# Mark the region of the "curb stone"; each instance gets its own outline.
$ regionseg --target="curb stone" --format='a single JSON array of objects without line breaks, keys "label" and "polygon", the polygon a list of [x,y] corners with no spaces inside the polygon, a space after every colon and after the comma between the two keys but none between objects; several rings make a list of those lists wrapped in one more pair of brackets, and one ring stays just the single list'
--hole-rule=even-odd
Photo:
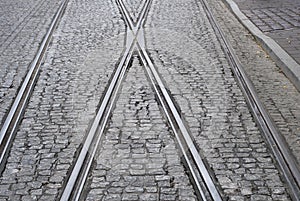
[{"label": "curb stone", "polygon": [[300,93],[300,65],[276,42],[273,39],[266,35],[261,31],[250,21],[248,17],[245,16],[239,8],[237,4],[232,0],[223,0],[224,2],[231,10],[238,19],[249,31],[262,46],[264,50],[268,52],[272,58],[287,77],[293,84],[297,89]]}]

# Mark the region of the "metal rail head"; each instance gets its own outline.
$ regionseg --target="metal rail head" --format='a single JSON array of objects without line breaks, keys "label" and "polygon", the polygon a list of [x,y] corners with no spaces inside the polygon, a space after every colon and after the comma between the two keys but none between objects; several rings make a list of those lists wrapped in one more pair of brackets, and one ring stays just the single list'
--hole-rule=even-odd
[{"label": "metal rail head", "polygon": [[299,201],[300,199],[300,172],[296,163],[282,135],[277,128],[275,124],[264,107],[259,98],[255,90],[254,86],[244,71],[242,65],[230,44],[226,38],[225,35],[215,19],[210,9],[206,0],[200,0],[201,3],[214,30],[227,58],[228,59],[235,76],[245,97],[250,108],[251,109],[256,121],[260,127],[263,132],[264,136],[278,163],[288,184],[291,191],[291,195],[293,199]]},{"label": "metal rail head", "polygon": [[93,159],[96,153],[97,148],[99,144],[112,109],[114,104],[123,79],[127,70],[132,56],[134,51],[134,41],[132,38],[131,42],[131,46],[126,48],[122,56],[115,72],[112,77],[111,81],[109,84],[105,93],[99,109],[86,136],[85,140],[78,156],[76,160],[75,164],[70,173],[67,181],[63,188],[62,194],[60,198],[60,201],[74,200],[75,201],[79,200],[81,195],[89,172],[92,164]]},{"label": "metal rail head", "polygon": [[[116,99],[116,95],[120,87],[130,60],[135,50],[134,49],[137,39],[136,33],[140,31],[140,27],[143,20],[140,16],[136,27],[131,20],[130,15],[127,10],[122,1],[116,0],[119,6],[122,13],[125,17],[126,22],[128,26],[129,31],[126,32],[134,37],[127,37],[129,40],[122,56],[115,72],[108,87],[95,118],[89,131],[84,142],[83,147],[81,150],[74,166],[65,185],[64,184],[64,189],[60,198],[61,201],[72,200],[79,200],[82,192],[89,172],[92,164],[92,161],[96,153],[96,151],[105,127]],[[145,15],[143,14],[148,10],[144,8],[148,8],[150,1],[147,1],[142,11],[141,17]]]},{"label": "metal rail head", "polygon": [[[130,41],[128,41],[129,46],[127,47],[110,84],[92,125],[92,126],[87,136],[80,154],[64,188],[60,201],[73,200],[79,200],[89,171],[91,166],[91,162],[94,156],[102,134],[115,101],[116,96],[127,68],[129,62],[125,63],[129,59],[132,57],[135,46],[147,70],[149,77],[153,78],[151,80],[157,94],[165,110],[164,110],[175,133],[182,152],[184,156],[197,187],[197,190],[201,196],[202,200],[207,200],[197,176],[200,173],[213,200],[218,201],[222,200],[204,164],[201,159],[197,150],[182,120],[166,90],[148,54],[145,49],[143,38],[143,25],[150,7],[151,0],[146,1],[136,25],[135,26],[126,8],[121,0],[116,0],[128,26],[127,34],[131,34]],[[196,171],[193,167],[195,163],[191,161],[196,161]],[[170,119],[175,119],[175,122],[174,122]],[[182,142],[181,138],[185,139]],[[171,108],[170,110],[166,108]]]},{"label": "metal rail head", "polygon": [[[121,11],[126,21],[137,39],[136,42],[139,49],[138,50],[139,55],[145,67],[149,77],[152,85],[164,109],[164,111],[173,130],[176,135],[176,138],[183,154],[186,162],[196,184],[196,188],[200,195],[203,200],[206,200],[206,196],[200,184],[197,174],[200,174],[207,188],[212,199],[216,201],[221,201],[222,199],[214,183],[197,150],[193,141],[190,136],[189,132],[177,110],[173,101],[169,95],[155,67],[148,54],[142,41],[138,40],[142,37],[138,37],[143,33],[143,30],[139,32],[139,30],[143,29],[143,23],[145,22],[146,14],[149,10],[150,4],[150,0],[148,0],[145,5],[143,10],[144,14],[140,15],[144,17],[139,18],[137,25],[133,27],[133,23],[127,10],[124,5],[120,6]],[[193,168],[192,162],[193,160],[197,170]],[[188,153],[191,153],[191,159],[189,158]],[[123,3],[118,0],[120,4]]]},{"label": "metal rail head", "polygon": [[[202,200],[207,200],[206,194],[203,192],[207,190],[209,194],[214,201],[221,201],[222,199],[212,178],[209,172],[199,154],[195,144],[191,137],[191,136],[180,115],[177,110],[173,101],[167,91],[157,71],[148,54],[145,49],[141,47],[139,53],[142,60],[152,84],[153,87],[163,107],[164,111],[173,130],[176,136],[177,142],[178,142],[189,170],[196,184],[196,190],[200,193]],[[199,180],[203,180],[205,185],[205,189],[204,190],[199,181]],[[200,179],[197,175],[201,175]]]},{"label": "metal rail head", "polygon": [[69,0],[63,0],[59,8],[54,16],[46,34],[39,48],[37,53],[32,61],[26,76],[16,97],[11,108],[10,109],[2,127],[0,133],[0,174],[3,170],[5,161],[9,151],[16,132],[16,130],[24,112],[29,99],[34,87],[37,80],[40,69],[41,62],[43,58],[51,40],[53,33],[57,26],[65,10]]}]

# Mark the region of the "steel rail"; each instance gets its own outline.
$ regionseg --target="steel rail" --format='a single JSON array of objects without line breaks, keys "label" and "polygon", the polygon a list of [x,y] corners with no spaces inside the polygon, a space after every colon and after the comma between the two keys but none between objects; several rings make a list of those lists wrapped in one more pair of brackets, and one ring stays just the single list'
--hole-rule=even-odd
[{"label": "steel rail", "polygon": [[256,121],[260,127],[268,144],[272,151],[282,171],[286,181],[288,184],[291,191],[291,195],[293,199],[299,201],[300,199],[300,172],[296,163],[289,149],[287,144],[282,135],[277,128],[276,125],[271,118],[261,102],[253,84],[246,74],[243,68],[241,63],[230,44],[226,38],[225,35],[215,19],[208,4],[206,0],[200,0],[201,4],[202,4],[208,18],[215,32],[225,54],[230,64],[236,78],[244,94],[248,104],[251,109]]},{"label": "steel rail", "polygon": [[[104,131],[117,97],[117,95],[131,59],[135,50],[136,37],[135,35],[132,37],[127,37],[127,44],[131,44],[125,48],[117,68],[114,74],[102,101],[99,109],[84,142],[83,146],[76,160],[76,162],[70,173],[69,177],[60,198],[61,201],[71,200],[78,201],[80,198],[89,172],[99,144],[104,133]],[[141,26],[142,17],[138,21],[137,25]],[[149,1],[147,1],[144,6],[145,8],[149,6]],[[146,12],[149,10],[144,8],[142,12]],[[127,34],[132,33],[127,28]],[[140,28],[136,28],[136,32],[139,32]]]},{"label": "steel rail", "polygon": [[[139,53],[141,59],[146,69],[149,78],[158,98],[163,108],[163,110],[174,132],[182,154],[190,172],[192,176],[196,186],[196,190],[203,200],[206,201],[207,197],[199,180],[199,174],[204,181],[209,193],[213,200],[218,201],[222,199],[210,175],[201,158],[197,149],[194,144],[186,127],[166,89],[161,81],[157,72],[151,60],[145,51],[141,50]],[[195,165],[197,170],[193,170]]]},{"label": "steel rail", "polygon": [[137,23],[134,23],[132,20],[132,18],[128,10],[124,4],[123,1],[119,0],[117,0],[117,2],[120,6],[120,10],[124,16],[125,18],[125,20],[135,38],[137,38],[138,29],[141,29],[144,23],[144,21],[148,12],[150,8],[150,3],[151,5],[152,0],[147,0],[143,7],[142,11],[139,15],[139,17]]},{"label": "steel rail", "polygon": [[104,132],[105,127],[109,117],[115,101],[117,93],[120,87],[126,71],[134,50],[133,45],[126,49],[114,75],[105,94],[104,98],[99,109],[90,129],[79,155],[68,179],[67,183],[64,187],[64,189],[60,199],[61,201],[72,200],[79,200],[92,163],[92,160],[94,157],[101,138]]},{"label": "steel rail", "polygon": [[[144,6],[137,22],[135,26],[129,13],[122,1],[117,0],[120,9],[125,18],[126,24],[128,25],[127,32],[131,37],[127,36],[127,44],[130,44],[126,49],[110,84],[92,125],[88,135],[87,136],[76,163],[64,188],[64,191],[60,199],[61,201],[70,200],[79,200],[94,157],[99,144],[112,109],[115,103],[116,97],[120,87],[129,62],[136,46],[138,49],[138,53],[142,60],[154,88],[164,109],[166,115],[175,133],[183,154],[197,186],[197,189],[203,200],[207,200],[197,176],[198,172],[193,170],[194,163],[200,171],[202,177],[206,183],[206,187],[208,188],[213,200],[222,200],[200,156],[180,116],[166,90],[143,44],[142,45],[140,34],[143,34],[143,29],[142,25],[144,24],[146,15],[149,10],[151,0],[147,1]],[[159,88],[155,87],[158,83]],[[175,122],[171,119],[175,119]],[[182,137],[185,140],[181,140]],[[162,96],[160,91],[162,91]]]},{"label": "steel rail", "polygon": [[[174,103],[166,89],[158,73],[145,48],[145,47],[139,39],[139,35],[143,33],[143,30],[137,33],[136,32],[136,27],[134,27],[127,9],[122,9],[125,7],[122,2],[118,2],[121,4],[121,8],[127,23],[130,28],[137,39],[137,44],[139,49],[138,53],[146,69],[146,71],[153,87],[157,95],[169,122],[174,132],[182,153],[196,185],[196,189],[203,200],[207,200],[206,195],[202,188],[203,188],[199,181],[198,175],[200,174],[210,195],[213,200],[218,201],[222,200],[222,199],[203,161],[200,156],[198,151],[181,117],[176,108]],[[138,29],[144,29],[141,25]],[[195,165],[197,170],[193,170]],[[145,20],[145,17],[142,18]]]},{"label": "steel rail", "polygon": [[29,69],[25,78],[10,110],[5,120],[0,132],[0,172],[2,172],[5,165],[6,157],[7,157],[19,123],[24,112],[29,99],[39,75],[40,67],[46,51],[49,45],[52,38],[53,33],[57,26],[65,10],[69,0],[64,0],[61,4],[55,15],[45,36],[39,48],[35,57],[31,63]]},{"label": "steel rail", "polygon": [[[174,132],[189,169],[193,177],[200,195],[203,200],[207,200],[206,196],[199,181],[198,174],[200,174],[208,191],[210,195],[214,201],[221,201],[222,199],[211,177],[209,172],[200,156],[198,151],[185,124],[176,108],[174,103],[172,99],[166,89],[154,65],[145,49],[141,47],[141,51],[139,53],[145,67],[154,89],[163,107],[165,113],[172,128]],[[196,166],[196,170],[194,170],[194,165]]]}]

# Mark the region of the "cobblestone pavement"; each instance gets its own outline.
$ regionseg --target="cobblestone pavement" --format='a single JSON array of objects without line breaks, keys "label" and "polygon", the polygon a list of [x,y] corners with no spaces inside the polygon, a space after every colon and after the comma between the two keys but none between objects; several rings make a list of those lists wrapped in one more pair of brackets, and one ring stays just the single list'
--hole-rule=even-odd
[{"label": "cobblestone pavement", "polygon": [[152,58],[171,93],[179,105],[181,111],[185,118],[190,129],[208,164],[212,169],[224,193],[231,200],[289,200],[288,196],[273,158],[250,114],[242,94],[235,81],[211,27],[202,9],[197,2],[192,0],[186,0],[167,1],[154,1],[146,27],[146,40]]},{"label": "cobblestone pavement", "polygon": [[279,129],[285,138],[298,163],[298,168],[300,163],[300,157],[298,153],[300,152],[300,108],[299,104],[300,100],[300,94],[297,90],[279,69],[270,59],[268,55],[257,45],[253,38],[243,26],[239,24],[236,18],[231,14],[223,3],[218,1],[210,0],[210,4],[223,30],[233,46],[247,73],[250,77],[257,91],[260,98]]},{"label": "cobblestone pavement", "polygon": [[282,1],[278,0],[272,1],[246,0],[235,0],[235,1],[245,15],[264,33],[272,38],[283,48],[300,64],[300,0],[292,0]]},{"label": "cobblestone pavement", "polygon": [[64,182],[66,174],[72,163],[76,150],[81,143],[84,135],[94,114],[100,98],[122,51],[124,36],[123,32],[125,27],[118,9],[114,1],[85,1],[70,0],[67,9],[53,40],[52,45],[47,53],[44,65],[41,67],[42,71],[34,91],[13,145],[4,171],[0,179],[0,200],[44,200],[48,201],[56,199]]},{"label": "cobblestone pavement", "polygon": [[137,200],[153,201],[160,200],[196,200],[196,196],[191,185],[188,177],[180,160],[181,155],[178,150],[174,141],[174,134],[161,113],[153,91],[142,67],[137,58],[135,58],[125,80],[110,123],[98,157],[96,163],[94,170],[91,176],[90,187],[91,188],[85,200],[126,200],[130,201]]},{"label": "cobblestone pavement", "polygon": [[[199,2],[195,0],[153,0],[145,30],[146,42],[150,55],[183,116],[204,158],[205,162],[211,169],[222,194],[232,200],[291,200],[276,164],[248,109],[243,96],[234,78],[219,44]],[[61,192],[62,185],[91,122],[110,77],[123,50],[126,28],[115,1],[71,0],[56,33],[43,65],[41,74],[32,96],[8,158],[6,168],[0,178],[0,200],[56,200]],[[196,200],[195,194],[182,165],[173,135],[162,114],[139,61],[135,58],[125,80],[105,136],[87,184],[86,200]],[[235,47],[243,49],[239,54],[245,63],[254,63],[264,68],[264,72],[273,72],[268,74],[250,66],[245,66],[251,77],[257,77],[258,81],[254,81],[261,96],[267,91],[264,99],[268,108],[281,129],[293,137],[292,144],[300,144],[297,137],[298,125],[295,120],[300,114],[297,107],[298,94],[293,87],[268,59],[252,40],[248,33],[236,21],[220,1],[209,0],[218,13],[224,13],[223,19],[230,24],[222,24],[229,35],[237,38],[230,38]],[[291,100],[283,100],[268,84],[271,79],[282,94],[291,96]],[[126,4],[136,16],[142,4],[137,5],[135,1],[128,0]],[[297,150],[298,146],[292,146],[293,150]]]},{"label": "cobblestone pavement", "polygon": [[0,79],[0,127],[3,125],[4,118],[10,107],[20,85],[28,69],[29,64],[33,59],[44,36],[50,24],[52,19],[62,0],[45,0],[47,1],[40,0],[36,1],[32,0],[26,0],[22,1],[14,0],[9,1],[1,0],[0,3]]}]

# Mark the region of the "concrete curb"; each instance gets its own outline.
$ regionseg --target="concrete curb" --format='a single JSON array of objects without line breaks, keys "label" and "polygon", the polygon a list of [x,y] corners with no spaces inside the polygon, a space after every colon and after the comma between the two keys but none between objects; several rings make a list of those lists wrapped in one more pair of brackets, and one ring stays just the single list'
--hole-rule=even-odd
[{"label": "concrete curb", "polygon": [[254,25],[241,11],[237,5],[233,0],[223,0],[228,6],[238,19],[252,34],[255,38],[270,55],[271,57],[277,64],[288,78],[294,85],[297,89],[299,92],[300,90],[300,65],[282,48],[271,38],[267,36]]}]

